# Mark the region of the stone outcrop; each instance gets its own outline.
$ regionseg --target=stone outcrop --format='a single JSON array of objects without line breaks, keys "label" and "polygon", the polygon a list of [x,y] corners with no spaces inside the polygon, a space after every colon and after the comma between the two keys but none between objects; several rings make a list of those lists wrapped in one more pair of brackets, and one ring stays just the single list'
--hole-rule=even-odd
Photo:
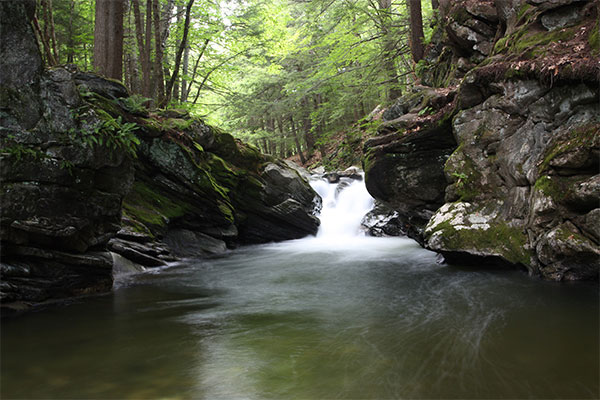
[{"label": "stone outcrop", "polygon": [[600,124],[598,24],[597,4],[587,1],[535,2],[475,2],[466,0],[450,4],[438,26],[437,41],[430,46],[429,62],[419,66],[424,86],[415,88],[384,113],[379,135],[366,143],[364,162],[367,187],[373,196],[398,212],[405,231],[428,248],[442,253],[448,262],[471,263],[486,265],[496,261],[523,266],[532,274],[555,280],[597,279],[600,266],[598,220],[600,201],[599,159],[600,151]]},{"label": "stone outcrop", "polygon": [[113,283],[113,264],[121,272],[165,265],[181,257],[194,257],[217,253],[244,243],[259,243],[296,238],[316,233],[319,223],[315,215],[321,200],[296,170],[285,163],[263,155],[230,135],[176,110],[153,112],[146,109],[142,99],[130,96],[122,84],[88,73],[79,72],[73,67],[44,70],[34,35],[28,20],[32,11],[30,2],[0,2],[2,80],[0,90],[2,124],[0,130],[1,275],[0,298],[3,309],[20,309],[32,304],[74,296],[109,291]]},{"label": "stone outcrop", "polygon": [[105,128],[104,121],[91,111],[76,115],[72,112],[84,105],[72,75],[61,67],[42,72],[41,58],[27,16],[30,11],[28,2],[1,2],[0,7],[0,23],[3,27],[0,56],[2,79],[0,90],[2,122],[0,133],[1,150],[0,159],[0,206],[2,210],[0,228],[2,258],[1,267],[1,298],[3,303],[38,302],[50,299],[106,291],[112,287],[112,259],[104,246],[119,228],[121,213],[121,201],[133,180],[133,168],[128,152],[119,147],[109,149],[107,145],[90,146],[82,135],[75,132],[98,130],[99,134],[110,134]]}]

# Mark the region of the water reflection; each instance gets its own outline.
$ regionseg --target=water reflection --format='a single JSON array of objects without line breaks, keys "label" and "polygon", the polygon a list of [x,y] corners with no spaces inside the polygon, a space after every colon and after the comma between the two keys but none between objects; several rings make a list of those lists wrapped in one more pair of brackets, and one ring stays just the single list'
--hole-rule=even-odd
[{"label": "water reflection", "polygon": [[346,242],[345,248],[330,246],[310,239],[242,249],[222,258],[192,262],[155,274],[141,274],[111,295],[95,298],[6,321],[2,325],[2,398],[320,398],[594,398],[598,396],[599,313],[597,284],[560,285],[535,281],[517,271],[468,271],[435,264],[435,256],[405,239],[358,239]]}]

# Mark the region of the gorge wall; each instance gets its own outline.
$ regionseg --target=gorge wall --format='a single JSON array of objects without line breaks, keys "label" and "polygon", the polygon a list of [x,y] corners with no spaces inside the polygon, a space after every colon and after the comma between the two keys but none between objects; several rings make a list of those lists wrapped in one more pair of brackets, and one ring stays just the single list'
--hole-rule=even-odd
[{"label": "gorge wall", "polygon": [[398,212],[404,231],[427,248],[442,253],[448,262],[471,262],[488,265],[497,261],[526,267],[531,274],[554,280],[598,279],[600,264],[600,169],[600,65],[598,3],[589,1],[464,1],[449,2],[441,12],[426,58],[417,67],[422,84],[406,94],[384,113],[378,136],[366,141],[363,160],[367,186],[373,196]]},{"label": "gorge wall", "polygon": [[173,111],[150,111],[144,107],[144,99],[130,95],[122,84],[93,74],[80,72],[73,66],[44,69],[30,21],[34,2],[0,2],[1,43],[0,124],[0,204],[2,211],[0,222],[0,301],[5,312],[26,308],[34,304],[78,295],[105,292],[112,288],[113,268],[160,266],[179,258],[218,253],[241,244],[298,238],[317,232],[318,220],[313,214],[319,205],[319,197],[289,164],[260,154],[257,150],[183,112]]}]

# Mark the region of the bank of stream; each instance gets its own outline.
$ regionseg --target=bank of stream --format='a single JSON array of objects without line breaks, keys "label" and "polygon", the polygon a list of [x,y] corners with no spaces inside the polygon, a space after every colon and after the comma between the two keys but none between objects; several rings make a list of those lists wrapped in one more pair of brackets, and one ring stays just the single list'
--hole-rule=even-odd
[{"label": "bank of stream", "polygon": [[[317,237],[242,248],[213,259],[190,259],[167,268],[118,277],[114,291],[108,295],[84,299],[1,322],[1,398],[195,398],[218,399],[251,398],[596,398],[599,394],[599,299],[597,283],[559,283],[534,280],[521,271],[451,267],[436,262],[436,256],[406,238],[374,238],[361,235],[351,214],[332,217],[334,227],[349,221],[351,232],[321,231]],[[325,201],[323,213],[340,210],[344,193],[365,201],[350,213],[369,211],[370,203],[359,180],[337,194],[319,182]]]}]

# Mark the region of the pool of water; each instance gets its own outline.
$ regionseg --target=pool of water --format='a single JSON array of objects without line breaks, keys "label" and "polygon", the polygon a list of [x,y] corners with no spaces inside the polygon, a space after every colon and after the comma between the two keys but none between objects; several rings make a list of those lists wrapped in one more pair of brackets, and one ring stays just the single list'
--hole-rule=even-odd
[{"label": "pool of water", "polygon": [[219,258],[187,261],[166,269],[121,277],[110,295],[83,299],[1,322],[1,398],[164,398],[234,399],[411,398],[597,398],[599,394],[599,294],[597,283],[560,284],[532,279],[520,271],[460,268],[437,264],[435,255],[407,239],[350,237],[327,240],[311,238],[239,249]]}]

